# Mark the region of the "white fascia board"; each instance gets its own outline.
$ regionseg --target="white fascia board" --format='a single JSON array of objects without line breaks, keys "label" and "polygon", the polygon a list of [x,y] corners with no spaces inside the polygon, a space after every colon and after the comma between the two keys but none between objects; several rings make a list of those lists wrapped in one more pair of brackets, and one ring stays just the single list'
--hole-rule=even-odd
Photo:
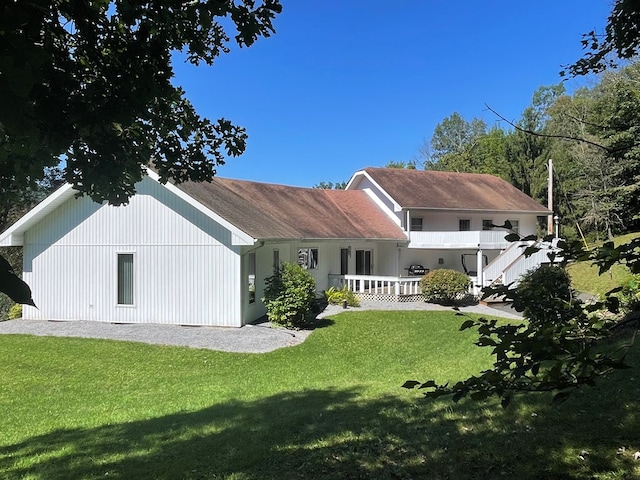
[{"label": "white fascia board", "polygon": [[33,208],[0,235],[0,246],[23,246],[25,232],[66,201],[74,196],[78,192],[69,184],[65,184],[58,189]]},{"label": "white fascia board", "polygon": [[[347,190],[354,183],[357,176],[362,176],[367,178],[393,205],[396,212],[402,210],[402,206],[385,190],[376,182],[373,179],[365,170],[360,170],[362,171],[357,171],[349,182],[346,188]],[[374,195],[371,192],[370,195]],[[389,209],[384,209],[387,211]]]},{"label": "white fascia board", "polygon": [[225,219],[181,190],[176,186],[168,182],[164,184],[160,181],[160,176],[152,170],[147,168],[147,175],[153,180],[161,184],[171,192],[227,229],[232,233],[232,245],[253,245],[258,241],[248,234],[229,222]]}]

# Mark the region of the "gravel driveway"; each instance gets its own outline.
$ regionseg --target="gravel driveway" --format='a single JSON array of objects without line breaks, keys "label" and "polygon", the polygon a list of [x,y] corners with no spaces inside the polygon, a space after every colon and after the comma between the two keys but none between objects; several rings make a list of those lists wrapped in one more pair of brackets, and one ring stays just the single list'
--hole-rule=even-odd
[{"label": "gravel driveway", "polygon": [[[0,322],[0,334],[28,334],[41,336],[79,337],[141,342],[151,344],[170,345],[232,352],[255,353],[262,353],[302,343],[312,331],[307,330],[293,331],[280,328],[272,328],[269,323],[259,323],[238,328],[144,324],[114,324],[105,322],[25,320],[20,319]],[[449,308],[420,302],[402,303],[365,303],[360,307],[347,310],[449,310]],[[462,307],[461,311],[508,318],[520,318],[515,312],[503,311],[481,305]],[[344,311],[341,307],[329,305],[317,318],[322,318]]]}]

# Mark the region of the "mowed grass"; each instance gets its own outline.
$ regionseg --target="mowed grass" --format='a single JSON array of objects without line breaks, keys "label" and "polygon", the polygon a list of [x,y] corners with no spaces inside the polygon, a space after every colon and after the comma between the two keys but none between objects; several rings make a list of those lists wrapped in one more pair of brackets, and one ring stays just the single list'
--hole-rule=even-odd
[{"label": "mowed grass", "polygon": [[[574,288],[581,292],[597,295],[603,295],[614,288],[626,284],[632,279],[632,275],[629,269],[623,265],[614,265],[609,271],[599,274],[599,268],[589,261],[584,262],[579,262],[569,265],[568,270],[571,277]],[[635,238],[639,237],[640,233],[635,232],[618,237],[614,241],[615,246],[628,242]]]},{"label": "mowed grass", "polygon": [[[100,340],[0,335],[0,410],[2,417],[0,436],[0,478],[7,479],[334,479],[484,479],[507,478],[531,479],[574,478],[623,479],[640,478],[640,470],[632,455],[640,448],[639,384],[636,370],[622,370],[595,387],[584,390],[561,406],[551,406],[548,396],[525,397],[504,411],[495,400],[482,403],[425,400],[419,392],[399,387],[407,379],[455,381],[490,365],[489,351],[473,346],[474,332],[458,330],[463,319],[451,312],[392,312],[366,311],[337,314],[300,345],[265,354],[238,354]],[[640,360],[637,347],[629,359],[636,367]]]}]

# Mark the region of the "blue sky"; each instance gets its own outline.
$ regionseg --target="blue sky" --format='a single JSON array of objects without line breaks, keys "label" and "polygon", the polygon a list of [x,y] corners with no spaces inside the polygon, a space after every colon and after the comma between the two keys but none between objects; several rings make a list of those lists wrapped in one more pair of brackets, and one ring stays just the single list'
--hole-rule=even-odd
[{"label": "blue sky", "polygon": [[[559,83],[561,68],[581,57],[581,35],[591,30],[602,31],[611,7],[610,0],[466,1],[403,0],[282,0],[283,12],[275,20],[276,34],[247,48],[234,48],[211,67],[175,63],[175,84],[182,86],[200,115],[213,119],[224,117],[246,128],[249,136],[246,154],[230,160],[217,171],[223,177],[309,187],[322,182],[347,181],[355,171],[368,166],[383,166],[390,161],[409,161],[416,158],[422,144],[430,140],[435,126],[452,113],[457,111],[466,119],[481,118],[490,126],[499,120],[485,108],[485,103],[509,120],[518,120],[537,87]],[[589,83],[589,79],[567,80],[568,91]]]}]

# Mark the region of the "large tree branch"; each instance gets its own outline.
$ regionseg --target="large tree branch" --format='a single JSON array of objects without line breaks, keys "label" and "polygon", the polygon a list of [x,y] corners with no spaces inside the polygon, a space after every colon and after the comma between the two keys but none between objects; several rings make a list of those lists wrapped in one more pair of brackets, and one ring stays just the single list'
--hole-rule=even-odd
[{"label": "large tree branch", "polygon": [[527,134],[547,138],[552,138],[576,141],[579,142],[591,145],[603,150],[609,154],[613,154],[622,149],[613,149],[593,141],[584,138],[567,135],[553,134],[547,134],[524,128],[507,119],[485,103],[486,108],[501,120],[505,122],[517,130]]}]

